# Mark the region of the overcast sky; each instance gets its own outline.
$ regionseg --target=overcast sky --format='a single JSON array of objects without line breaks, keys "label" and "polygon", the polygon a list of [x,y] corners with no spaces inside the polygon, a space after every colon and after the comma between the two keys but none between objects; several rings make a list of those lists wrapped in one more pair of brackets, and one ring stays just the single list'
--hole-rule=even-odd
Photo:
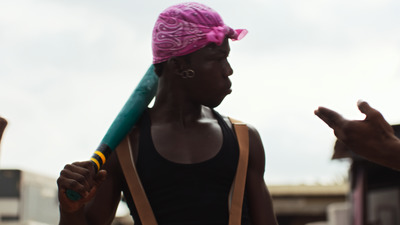
[{"label": "overcast sky", "polygon": [[[268,184],[335,183],[347,173],[348,162],[330,161],[335,139],[332,131],[312,113],[320,105],[335,109],[348,118],[363,119],[356,106],[357,99],[364,99],[382,112],[387,120],[393,124],[400,123],[400,107],[398,102],[400,79],[400,1],[390,0],[229,0],[198,1],[208,5],[221,14],[226,24],[236,28],[246,28],[250,32],[241,42],[232,42],[229,60],[234,70],[232,78],[234,92],[216,109],[221,113],[255,125],[260,133],[265,147],[267,159],[265,178]],[[0,168],[21,168],[56,177],[66,163],[89,159],[111,123],[151,63],[151,31],[158,14],[167,7],[180,1],[152,0],[145,1],[121,0],[15,0],[0,2],[0,115],[10,121],[1,143]]]}]

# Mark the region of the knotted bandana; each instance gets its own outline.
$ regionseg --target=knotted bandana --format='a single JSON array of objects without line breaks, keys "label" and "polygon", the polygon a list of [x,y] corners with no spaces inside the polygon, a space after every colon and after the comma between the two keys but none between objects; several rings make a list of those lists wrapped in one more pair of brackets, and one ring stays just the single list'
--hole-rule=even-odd
[{"label": "knotted bandana", "polygon": [[227,37],[233,40],[240,40],[247,34],[247,30],[243,29],[239,29],[235,30],[224,24],[223,20],[217,12],[210,8],[202,4],[193,2],[188,2],[172,6],[168,8],[160,14],[155,24],[153,31],[152,45],[153,55],[153,64],[155,64],[163,62],[174,56],[182,56],[196,51],[204,47],[210,43],[216,43],[217,45],[221,45],[226,37]]}]

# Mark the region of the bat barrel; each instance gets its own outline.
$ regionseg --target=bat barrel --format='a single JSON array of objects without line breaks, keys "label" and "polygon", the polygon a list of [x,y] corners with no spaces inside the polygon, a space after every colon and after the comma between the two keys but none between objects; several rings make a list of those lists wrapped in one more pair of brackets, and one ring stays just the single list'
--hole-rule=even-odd
[{"label": "bat barrel", "polygon": [[142,114],[144,110],[146,110],[149,104],[154,97],[157,91],[158,81],[158,77],[155,73],[153,64],[147,71],[131,95],[109,128],[107,132],[101,142],[109,146],[112,152],[117,147],[122,140],[129,132],[139,119]]},{"label": "bat barrel", "polygon": [[[154,70],[154,65],[151,65],[125,104],[107,131],[99,146],[93,154],[90,160],[93,162],[96,173],[102,168],[110,154],[111,154],[122,140],[129,132],[139,119],[143,112],[156,94],[158,82],[158,78]],[[80,194],[68,189],[66,192],[68,199],[75,201],[81,198]]]}]

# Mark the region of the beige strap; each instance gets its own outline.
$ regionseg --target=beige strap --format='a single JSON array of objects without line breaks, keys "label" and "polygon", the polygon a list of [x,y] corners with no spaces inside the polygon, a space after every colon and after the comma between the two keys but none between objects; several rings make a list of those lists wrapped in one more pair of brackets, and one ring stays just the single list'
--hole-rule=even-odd
[{"label": "beige strap", "polygon": [[125,137],[122,141],[116,150],[123,172],[131,194],[135,204],[139,217],[143,225],[158,225],[156,220],[150,204],[148,200],[141,182],[138,175],[134,162],[132,155],[132,146],[130,141],[128,137]]},{"label": "beige strap", "polygon": [[241,223],[242,210],[244,195],[246,180],[247,171],[249,154],[249,139],[248,128],[246,124],[234,119],[229,118],[234,127],[238,141],[240,153],[239,156],[239,160],[233,185],[233,191],[231,204],[230,211],[229,221],[229,225],[240,225]]}]

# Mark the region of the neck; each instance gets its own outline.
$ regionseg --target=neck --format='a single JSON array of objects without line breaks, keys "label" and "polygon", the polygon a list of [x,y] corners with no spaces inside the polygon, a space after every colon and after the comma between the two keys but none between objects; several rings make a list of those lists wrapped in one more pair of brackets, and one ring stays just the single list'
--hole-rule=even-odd
[{"label": "neck", "polygon": [[174,123],[179,125],[185,127],[197,122],[206,116],[206,112],[210,110],[203,105],[195,103],[186,98],[184,94],[178,92],[181,92],[175,88],[175,90],[159,87],[154,105],[150,111],[150,114],[152,118],[152,123]]}]

